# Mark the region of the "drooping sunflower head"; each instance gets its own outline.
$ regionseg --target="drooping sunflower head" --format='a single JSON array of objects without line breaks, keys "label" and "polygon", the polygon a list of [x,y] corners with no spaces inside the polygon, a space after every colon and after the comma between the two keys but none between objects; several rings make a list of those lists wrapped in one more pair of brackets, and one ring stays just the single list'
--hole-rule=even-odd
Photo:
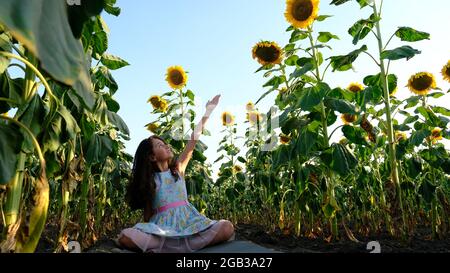
[{"label": "drooping sunflower head", "polygon": [[222,122],[224,126],[230,126],[234,125],[234,117],[231,113],[227,112],[223,112],[222,115]]},{"label": "drooping sunflower head", "polygon": [[154,95],[150,97],[147,102],[151,103],[152,107],[156,109],[160,108],[161,98],[160,96]]},{"label": "drooping sunflower head", "polygon": [[418,95],[427,95],[430,90],[436,88],[436,82],[434,77],[433,74],[426,72],[421,72],[411,76],[409,80],[407,85],[411,92],[412,92]]},{"label": "drooping sunflower head", "polygon": [[444,80],[448,81],[449,83],[450,81],[450,60],[449,60],[446,65],[442,68],[441,72],[443,76]]},{"label": "drooping sunflower head", "polygon": [[255,125],[253,124],[261,123],[263,119],[263,116],[257,111],[251,111],[247,113],[247,120],[251,123],[249,124]]},{"label": "drooping sunflower head", "polygon": [[312,24],[318,15],[319,5],[319,0],[287,0],[286,5],[285,18],[293,27],[298,28],[305,29]]},{"label": "drooping sunflower head", "polygon": [[156,123],[151,123],[147,125],[147,130],[149,130],[151,132],[156,133],[156,131],[159,127],[160,126]]},{"label": "drooping sunflower head", "polygon": [[179,89],[183,88],[186,84],[187,80],[187,75],[183,68],[180,66],[172,66],[167,69],[166,80],[172,89]]},{"label": "drooping sunflower head", "polygon": [[433,143],[439,140],[442,140],[443,139],[442,134],[442,130],[440,128],[436,128],[432,130],[431,134],[430,139]]},{"label": "drooping sunflower head", "polygon": [[168,108],[168,104],[167,100],[163,99],[161,99],[160,102],[160,106],[161,107],[157,108],[163,112],[166,112]]},{"label": "drooping sunflower head", "polygon": [[258,43],[253,47],[252,51],[252,55],[253,59],[256,59],[262,66],[269,65],[280,64],[282,60],[283,56],[283,52],[281,48],[277,43],[268,41],[262,41]]},{"label": "drooping sunflower head", "polygon": [[357,116],[356,115],[345,113],[347,114],[342,114],[341,116],[341,120],[342,120],[344,124],[350,124],[356,121],[357,120]]},{"label": "drooping sunflower head", "polygon": [[242,167],[238,165],[234,165],[233,168],[234,172],[237,173],[242,172]]},{"label": "drooping sunflower head", "polygon": [[357,93],[363,91],[364,89],[363,85],[362,85],[359,83],[352,83],[346,88],[350,91],[354,93]]},{"label": "drooping sunflower head", "polygon": [[407,136],[406,133],[400,131],[396,131],[395,134],[395,138],[397,142],[407,141],[405,140],[407,140]]},{"label": "drooping sunflower head", "polygon": [[279,136],[280,142],[282,144],[286,144],[290,142],[291,139],[292,138],[286,135],[281,133]]},{"label": "drooping sunflower head", "polygon": [[246,105],[246,110],[249,111],[253,111],[255,108],[254,104],[252,102],[248,102]]}]

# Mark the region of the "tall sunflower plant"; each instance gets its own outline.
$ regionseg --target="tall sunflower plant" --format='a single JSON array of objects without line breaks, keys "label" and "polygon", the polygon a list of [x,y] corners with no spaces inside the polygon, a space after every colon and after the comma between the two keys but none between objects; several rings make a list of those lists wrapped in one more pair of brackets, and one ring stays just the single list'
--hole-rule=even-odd
[{"label": "tall sunflower plant", "polygon": [[[364,144],[358,136],[357,132],[366,133],[373,144],[370,150],[373,154],[366,159],[380,163],[375,165],[379,183],[378,190],[387,228],[393,235],[396,231],[404,237],[413,231],[417,219],[416,215],[407,214],[406,211],[416,211],[421,209],[422,200],[429,209],[433,236],[437,234],[439,219],[445,216],[445,211],[436,203],[436,188],[441,193],[439,186],[447,180],[445,174],[440,181],[436,181],[437,173],[448,174],[448,152],[442,144],[436,143],[443,137],[449,137],[445,130],[449,121],[448,108],[430,105],[431,100],[440,98],[446,94],[435,90],[440,90],[436,85],[434,75],[428,72],[419,72],[411,76],[406,85],[414,95],[400,101],[395,96],[398,89],[397,76],[389,71],[391,61],[409,60],[421,52],[407,44],[393,49],[388,48],[392,39],[396,38],[409,43],[430,39],[430,34],[407,27],[400,27],[392,34],[387,43],[383,43],[381,27],[383,1],[357,1],[361,8],[371,9],[373,13],[366,19],[359,20],[350,27],[348,32],[353,38],[353,44],[356,45],[371,33],[375,37],[377,54],[371,54],[368,47],[364,45],[347,55],[330,57],[333,71],[348,71],[359,54],[363,53],[370,57],[379,69],[375,75],[370,75],[364,78],[365,87],[351,99],[361,110],[362,118],[357,121],[353,129],[347,126],[342,127],[342,131],[347,140],[354,145],[360,146]],[[448,64],[441,69],[445,81],[448,72]],[[331,4],[340,5],[351,0],[344,1],[334,0]],[[424,162],[429,162],[429,172],[424,172]],[[418,192],[423,199],[418,203],[414,197]],[[401,224],[391,220],[401,218]],[[431,172],[433,175],[423,175]]]},{"label": "tall sunflower plant", "polygon": [[[321,212],[329,220],[332,237],[338,237],[337,219],[340,208],[336,200],[335,192],[338,176],[343,177],[348,176],[356,166],[358,161],[352,151],[339,143],[330,143],[330,136],[329,127],[338,120],[336,112],[347,117],[359,117],[360,110],[350,101],[354,96],[352,92],[339,88],[332,89],[325,81],[325,75],[333,64],[333,59],[325,59],[322,51],[331,49],[330,41],[340,39],[337,35],[327,32],[315,33],[313,29],[316,22],[321,22],[332,16],[326,15],[319,15],[319,0],[286,0],[286,6],[285,17],[290,26],[285,30],[291,34],[289,42],[283,49],[272,44],[269,48],[267,42],[258,43],[253,49],[253,56],[263,65],[258,71],[266,71],[264,76],[268,76],[278,72],[263,86],[271,88],[262,95],[261,99],[274,90],[280,91],[275,102],[282,112],[278,117],[282,133],[292,138],[291,143],[279,149],[278,154],[284,158],[278,161],[281,165],[288,160],[291,169],[303,169],[307,172],[312,164],[318,164],[323,167],[322,176],[326,184]],[[354,51],[352,56],[356,58],[360,51]],[[287,69],[292,71],[289,75]]]},{"label": "tall sunflower plant", "polygon": [[[157,118],[145,125],[148,131],[161,137],[166,140],[173,149],[175,154],[181,154],[189,139],[190,134],[187,132],[194,130],[195,126],[194,120],[196,116],[194,99],[195,95],[193,91],[187,88],[188,76],[188,72],[182,67],[178,65],[168,67],[165,79],[172,90],[159,95],[152,95],[147,102],[151,104],[152,110],[151,114]],[[200,140],[198,140],[194,149],[192,159],[189,163],[185,177],[186,181],[192,180],[196,183],[188,183],[188,192],[192,202],[197,205],[202,212],[206,211],[207,207],[204,196],[207,190],[208,184],[212,183],[211,174],[211,166],[206,162],[206,158],[203,153],[209,147]],[[204,128],[202,132],[203,135],[210,135],[210,132]]]}]

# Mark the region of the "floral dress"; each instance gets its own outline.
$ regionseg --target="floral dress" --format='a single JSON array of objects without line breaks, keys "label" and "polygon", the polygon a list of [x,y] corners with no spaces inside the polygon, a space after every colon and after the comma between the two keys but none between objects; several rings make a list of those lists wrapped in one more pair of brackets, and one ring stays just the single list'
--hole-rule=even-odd
[{"label": "floral dress", "polygon": [[137,223],[134,228],[146,233],[167,237],[178,238],[195,234],[201,232],[219,221],[209,219],[198,211],[188,200],[185,181],[180,174],[176,182],[170,170],[155,173],[156,192],[152,207],[156,209],[156,212],[147,223]]}]

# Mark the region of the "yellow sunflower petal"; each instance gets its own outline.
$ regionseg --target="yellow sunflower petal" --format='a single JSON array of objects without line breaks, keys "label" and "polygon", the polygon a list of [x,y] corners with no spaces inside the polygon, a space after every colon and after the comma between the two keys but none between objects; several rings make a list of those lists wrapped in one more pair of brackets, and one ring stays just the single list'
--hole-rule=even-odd
[{"label": "yellow sunflower petal", "polygon": [[408,81],[408,85],[407,85],[411,92],[412,92],[418,95],[427,95],[431,89],[432,89],[436,88],[436,82],[434,77],[433,74],[426,72],[421,72],[414,75],[412,75]]},{"label": "yellow sunflower petal", "polygon": [[160,126],[156,123],[151,123],[147,125],[147,130],[149,130],[151,132],[156,133],[156,131],[159,127]]},{"label": "yellow sunflower petal", "polygon": [[436,128],[432,130],[431,135],[430,137],[433,142],[440,140],[444,139],[443,138],[441,132],[442,130],[440,128]]},{"label": "yellow sunflower petal", "polygon": [[319,0],[287,0],[286,5],[285,18],[290,24],[296,28],[306,29],[311,25],[318,16],[319,4]]},{"label": "yellow sunflower petal", "polygon": [[166,80],[171,88],[176,89],[180,89],[184,87],[186,85],[187,81],[187,75],[183,68],[180,66],[172,66],[167,69]]}]

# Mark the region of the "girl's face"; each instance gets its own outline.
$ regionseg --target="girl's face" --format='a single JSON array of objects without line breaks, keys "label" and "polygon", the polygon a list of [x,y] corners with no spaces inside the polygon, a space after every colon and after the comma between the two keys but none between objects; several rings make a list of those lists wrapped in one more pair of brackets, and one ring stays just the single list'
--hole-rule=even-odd
[{"label": "girl's face", "polygon": [[154,138],[152,139],[153,151],[153,155],[151,159],[158,162],[161,162],[170,160],[174,156],[172,151],[170,147],[162,141],[160,139]]}]

